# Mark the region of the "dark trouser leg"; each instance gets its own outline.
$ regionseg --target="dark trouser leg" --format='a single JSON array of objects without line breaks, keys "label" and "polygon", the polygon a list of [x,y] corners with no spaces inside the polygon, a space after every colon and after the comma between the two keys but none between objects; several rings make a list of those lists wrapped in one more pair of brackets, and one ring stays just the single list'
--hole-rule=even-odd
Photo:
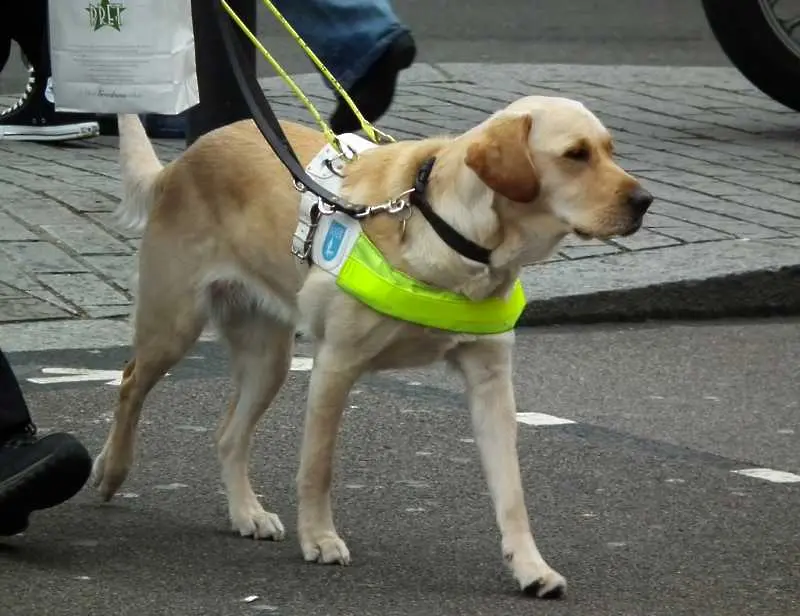
[{"label": "dark trouser leg", "polygon": [[4,354],[0,351],[0,442],[8,437],[19,433],[32,423],[29,413],[18,382]]},{"label": "dark trouser leg", "polygon": [[[200,103],[188,111],[187,145],[191,145],[200,136],[216,128],[244,119],[250,118],[251,114],[240,92],[238,85],[229,65],[217,22],[215,0],[191,0],[198,85]],[[229,4],[251,31],[255,31],[256,13],[256,0],[227,0]],[[243,69],[245,73],[256,74],[255,48],[235,26],[249,62]]]},{"label": "dark trouser leg", "polygon": [[49,53],[47,53],[48,38],[47,23],[47,0],[28,0],[30,1],[0,4],[6,11],[0,25],[0,72],[4,69],[10,54],[12,40],[16,41],[25,56],[35,69],[49,75],[50,70]]},{"label": "dark trouser leg", "polygon": [[12,42],[10,31],[6,22],[2,21],[0,24],[0,73],[2,72],[9,58],[11,47],[11,40]]},{"label": "dark trouser leg", "polygon": [[[47,0],[28,0],[24,2],[5,3],[13,6],[8,7],[3,19],[2,34],[17,42],[23,53],[36,72],[46,76],[50,76],[49,37],[47,14]],[[4,41],[0,39],[0,49]]]}]

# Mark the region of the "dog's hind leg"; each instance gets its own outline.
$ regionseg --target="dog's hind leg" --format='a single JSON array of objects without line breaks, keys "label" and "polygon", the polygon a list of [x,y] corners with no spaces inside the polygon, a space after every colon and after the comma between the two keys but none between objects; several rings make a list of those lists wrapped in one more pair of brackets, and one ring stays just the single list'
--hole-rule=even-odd
[{"label": "dog's hind leg", "polygon": [[233,529],[242,535],[260,539],[283,540],[284,528],[277,514],[265,511],[252,488],[248,472],[252,436],[259,420],[284,383],[290,367],[293,344],[294,327],[258,309],[238,309],[234,308],[220,316],[215,314],[215,320],[231,351],[233,377],[236,393],[227,413],[217,431],[217,449],[222,471],[222,478],[228,499],[229,513]]},{"label": "dog's hind leg", "polygon": [[133,462],[137,428],[144,400],[153,387],[184,355],[200,335],[207,319],[203,307],[199,301],[193,286],[185,281],[181,284],[162,284],[157,288],[141,288],[137,299],[136,310],[133,359],[126,365],[119,393],[119,400],[112,426],[102,450],[94,462],[93,481],[104,500],[110,500],[125,480]]}]

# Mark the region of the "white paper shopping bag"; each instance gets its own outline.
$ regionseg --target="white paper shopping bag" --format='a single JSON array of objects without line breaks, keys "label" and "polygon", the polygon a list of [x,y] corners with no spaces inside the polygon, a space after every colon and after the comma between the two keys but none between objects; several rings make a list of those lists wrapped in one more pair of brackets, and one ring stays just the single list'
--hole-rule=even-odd
[{"label": "white paper shopping bag", "polygon": [[49,19],[54,98],[57,109],[104,113],[144,113],[177,114],[199,102],[196,73],[190,0],[49,0]]}]

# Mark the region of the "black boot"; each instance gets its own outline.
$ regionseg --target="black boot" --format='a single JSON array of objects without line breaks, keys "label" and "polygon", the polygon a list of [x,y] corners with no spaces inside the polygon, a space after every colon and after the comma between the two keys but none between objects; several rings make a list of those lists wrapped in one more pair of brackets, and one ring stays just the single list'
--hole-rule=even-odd
[{"label": "black boot", "polygon": [[90,114],[84,114],[57,112],[53,103],[52,80],[50,76],[39,75],[29,66],[29,79],[25,91],[18,102],[10,108],[0,112],[0,140],[31,141],[63,141],[97,136],[99,132],[99,125]]},{"label": "black boot", "polygon": [[0,535],[13,535],[23,531],[28,525],[28,519],[31,512],[52,507],[69,499],[81,489],[87,480],[91,471],[91,459],[85,447],[71,435],[57,432],[37,439],[35,427],[31,426],[22,432],[0,443]]},{"label": "black boot", "polygon": [[[349,95],[367,121],[371,123],[379,119],[388,109],[392,102],[399,73],[413,64],[416,54],[416,47],[413,37],[406,32],[396,38],[388,47],[385,52],[370,68],[365,75],[348,90]],[[330,119],[330,124],[333,131],[338,134],[358,131],[361,127],[356,117],[343,99],[337,96],[337,106]]]}]

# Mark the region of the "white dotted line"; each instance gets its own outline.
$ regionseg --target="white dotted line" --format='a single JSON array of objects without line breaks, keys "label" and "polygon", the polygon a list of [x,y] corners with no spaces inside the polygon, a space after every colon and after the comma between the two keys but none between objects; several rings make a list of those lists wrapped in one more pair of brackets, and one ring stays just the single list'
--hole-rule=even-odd
[{"label": "white dotted line", "polygon": [[768,468],[751,468],[731,471],[735,474],[751,477],[768,481],[774,483],[800,483],[800,475],[784,471],[776,470]]},{"label": "white dotted line", "polygon": [[558,417],[542,413],[532,412],[523,412],[515,414],[517,422],[528,425],[539,426],[546,426],[572,424],[577,423],[572,420]]},{"label": "white dotted line", "polygon": [[[786,484],[800,483],[800,475],[789,472],[767,468],[747,468],[731,471],[735,474],[768,481],[773,483]],[[542,413],[530,412],[521,412],[516,414],[517,422],[527,425],[538,426],[548,426],[572,424],[576,423],[575,421]]]}]

